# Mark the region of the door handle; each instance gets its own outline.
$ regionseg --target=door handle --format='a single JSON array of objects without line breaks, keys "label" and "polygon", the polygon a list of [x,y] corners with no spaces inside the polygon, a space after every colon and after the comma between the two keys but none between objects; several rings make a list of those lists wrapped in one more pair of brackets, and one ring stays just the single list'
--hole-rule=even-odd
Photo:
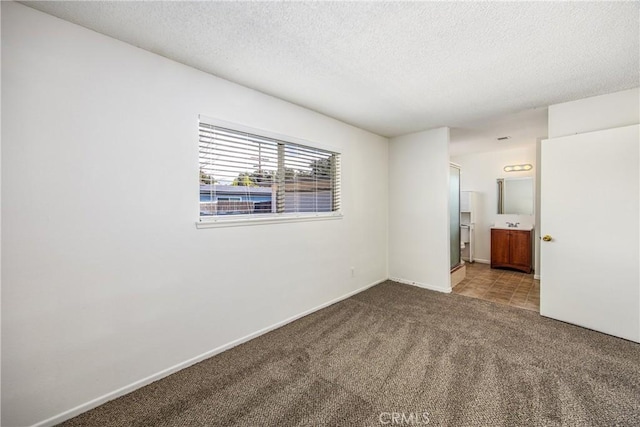
[{"label": "door handle", "polygon": [[548,242],[552,240],[552,237],[550,235],[546,235],[542,237],[542,240],[546,242]]}]

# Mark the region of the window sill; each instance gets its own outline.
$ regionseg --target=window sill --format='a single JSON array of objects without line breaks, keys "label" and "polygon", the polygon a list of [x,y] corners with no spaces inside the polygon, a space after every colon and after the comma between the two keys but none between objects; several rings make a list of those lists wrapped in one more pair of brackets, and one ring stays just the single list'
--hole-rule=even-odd
[{"label": "window sill", "polygon": [[270,215],[262,217],[248,216],[238,217],[240,216],[233,217],[211,218],[213,217],[204,218],[196,222],[196,228],[201,229],[227,227],[255,225],[286,223],[342,219],[342,212],[332,212],[330,213],[304,214],[286,214],[275,216]]}]

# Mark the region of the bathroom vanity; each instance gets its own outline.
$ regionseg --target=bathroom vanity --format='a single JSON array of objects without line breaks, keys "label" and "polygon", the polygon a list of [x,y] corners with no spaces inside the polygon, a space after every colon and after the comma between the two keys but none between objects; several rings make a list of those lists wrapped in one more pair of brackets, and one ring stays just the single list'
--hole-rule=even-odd
[{"label": "bathroom vanity", "polygon": [[526,273],[531,273],[532,269],[533,228],[527,229],[503,227],[491,227],[491,268],[502,267],[510,268],[522,271]]}]

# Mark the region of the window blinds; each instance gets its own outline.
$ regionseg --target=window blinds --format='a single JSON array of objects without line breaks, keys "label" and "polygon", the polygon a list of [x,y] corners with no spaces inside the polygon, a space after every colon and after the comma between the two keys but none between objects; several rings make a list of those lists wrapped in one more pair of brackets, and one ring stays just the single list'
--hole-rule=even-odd
[{"label": "window blinds", "polygon": [[200,216],[240,215],[335,212],[340,210],[340,157],[337,153],[223,127],[200,121],[199,126],[200,204]]}]

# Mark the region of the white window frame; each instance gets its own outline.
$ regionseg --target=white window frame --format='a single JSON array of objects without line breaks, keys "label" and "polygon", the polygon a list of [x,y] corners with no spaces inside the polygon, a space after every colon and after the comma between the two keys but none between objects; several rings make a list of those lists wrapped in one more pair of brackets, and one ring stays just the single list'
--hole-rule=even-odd
[{"label": "white window frame", "polygon": [[[299,222],[326,220],[335,220],[343,218],[342,209],[342,200],[341,198],[338,211],[325,212],[271,213],[253,214],[249,215],[215,216],[199,217],[196,226],[199,229],[267,224]],[[198,123],[203,122],[211,125],[248,133],[280,141],[284,143],[290,143],[331,152],[341,155],[340,151],[330,145],[324,144],[320,144],[262,129],[253,128],[245,125],[230,122],[202,115],[198,115]],[[336,179],[341,180],[341,173]],[[199,204],[197,212],[201,212]],[[339,181],[338,186],[342,185]]]}]

